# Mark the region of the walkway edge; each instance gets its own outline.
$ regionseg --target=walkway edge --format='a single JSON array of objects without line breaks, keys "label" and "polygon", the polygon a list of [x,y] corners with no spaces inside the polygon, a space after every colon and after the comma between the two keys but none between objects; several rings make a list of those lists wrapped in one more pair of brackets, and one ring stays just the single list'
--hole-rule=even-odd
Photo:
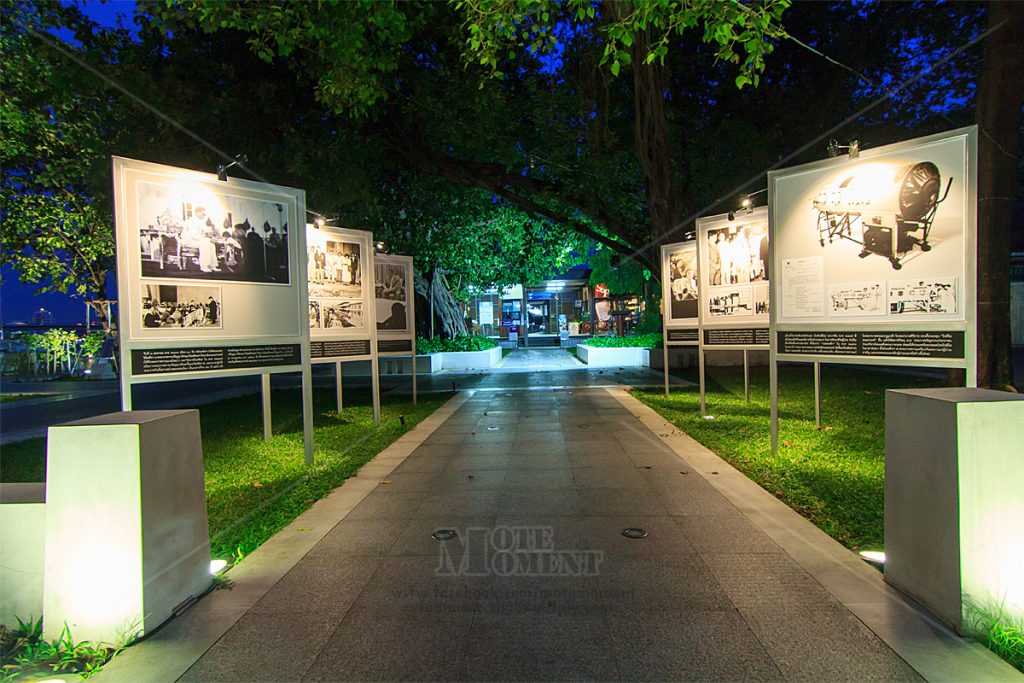
[{"label": "walkway edge", "polygon": [[981,644],[959,637],[886,583],[881,574],[839,543],[649,407],[632,396],[624,389],[605,389],[693,469],[725,497],[843,605],[858,618],[887,645],[928,681],[1024,681],[1024,676]]},{"label": "walkway edge", "polygon": [[390,473],[470,397],[468,392],[459,392],[425,419],[382,451],[339,487],[317,502],[228,572],[233,588],[208,594],[182,615],[168,622],[150,637],[128,648],[108,664],[92,679],[101,683],[119,681],[127,683],[171,683],[179,678],[197,661],[246,613]]}]

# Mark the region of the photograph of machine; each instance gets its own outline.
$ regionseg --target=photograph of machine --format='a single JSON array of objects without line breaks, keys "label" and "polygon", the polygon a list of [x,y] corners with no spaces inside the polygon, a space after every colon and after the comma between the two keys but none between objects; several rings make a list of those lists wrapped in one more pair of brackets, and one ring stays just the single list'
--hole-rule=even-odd
[{"label": "photograph of machine", "polygon": [[955,278],[936,278],[935,279],[889,283],[889,312],[893,315],[912,313],[925,314],[944,314],[956,312],[956,303],[957,295]]},{"label": "photograph of machine", "polygon": [[939,170],[935,163],[925,161],[899,167],[886,163],[863,164],[820,189],[812,203],[818,214],[817,223],[819,243],[822,247],[838,239],[846,239],[861,245],[860,259],[875,254],[888,258],[894,270],[900,270],[903,258],[916,247],[925,253],[931,249],[928,239],[938,206],[948,195],[954,178],[949,178],[943,193]]},{"label": "photograph of machine", "polygon": [[834,315],[839,315],[859,313],[863,313],[879,315],[884,314],[884,291],[882,283],[870,283],[866,284],[830,287],[829,293],[831,305],[830,311]]}]

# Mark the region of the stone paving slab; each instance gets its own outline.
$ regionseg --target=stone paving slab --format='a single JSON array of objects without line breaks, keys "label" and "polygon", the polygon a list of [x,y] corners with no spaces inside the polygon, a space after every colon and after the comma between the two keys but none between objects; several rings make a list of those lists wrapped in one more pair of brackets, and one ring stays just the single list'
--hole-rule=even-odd
[{"label": "stone paving slab", "polygon": [[[962,641],[918,613],[849,552],[620,389],[530,389],[475,392],[445,406],[425,431],[406,440],[383,468],[369,468],[377,482],[336,508],[319,504],[307,515],[324,515],[313,538],[297,538],[292,526],[230,572],[237,589],[212,595],[149,640],[132,648],[100,675],[103,680],[849,680],[1011,680],[1014,672],[988,652]],[[520,428],[540,405],[559,413],[548,432]],[[500,421],[497,432],[466,432],[465,426],[517,414],[519,421]],[[458,530],[456,539],[440,542],[430,535],[442,527]],[[624,527],[643,527],[647,537],[631,540],[620,533]],[[156,652],[174,662],[149,670]],[[309,527],[304,514],[293,526]]]}]

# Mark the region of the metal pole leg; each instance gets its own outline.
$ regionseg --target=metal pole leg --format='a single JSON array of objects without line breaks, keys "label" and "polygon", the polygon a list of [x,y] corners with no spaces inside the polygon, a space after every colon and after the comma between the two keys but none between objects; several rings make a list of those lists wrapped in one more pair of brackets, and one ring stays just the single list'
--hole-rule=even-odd
[{"label": "metal pole leg", "polygon": [[341,415],[343,408],[343,390],[342,379],[343,377],[342,362],[338,361],[335,365],[336,393],[336,411],[338,415]]},{"label": "metal pole leg", "polygon": [[263,420],[263,432],[265,441],[270,441],[272,436],[271,388],[271,377],[269,373],[262,373],[261,378],[262,410]]},{"label": "metal pole leg", "polygon": [[815,402],[815,419],[816,427],[821,428],[821,399],[820,376],[820,362],[814,362],[814,380]]},{"label": "metal pole leg", "polygon": [[743,349],[744,376],[745,400],[747,406],[749,406],[750,402],[750,391],[749,368],[749,354],[747,349]]}]

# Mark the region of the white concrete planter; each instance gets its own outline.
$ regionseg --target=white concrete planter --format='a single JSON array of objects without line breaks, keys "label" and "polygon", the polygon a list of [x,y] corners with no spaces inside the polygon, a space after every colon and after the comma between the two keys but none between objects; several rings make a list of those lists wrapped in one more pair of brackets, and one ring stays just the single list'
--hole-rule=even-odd
[{"label": "white concrete planter", "polygon": [[7,483],[0,486],[0,554],[4,561],[0,565],[0,624],[13,629],[18,627],[16,617],[26,621],[38,619],[43,613],[43,599],[45,535],[45,483]]},{"label": "white concrete planter", "polygon": [[500,346],[482,351],[464,352],[443,352],[435,355],[440,355],[442,368],[447,370],[476,369],[488,369],[497,365],[502,357],[502,350]]},{"label": "white concrete planter", "polygon": [[[442,352],[417,355],[416,360],[417,374],[428,374],[446,370],[488,369],[496,366],[502,358],[502,348],[498,346],[487,350],[470,352]],[[380,356],[379,361],[380,375],[410,375],[411,361],[409,356]],[[344,376],[368,376],[370,372],[370,361],[355,361],[343,363],[343,372]]]},{"label": "white concrete planter", "polygon": [[592,367],[618,367],[649,366],[650,351],[646,348],[634,347],[607,348],[603,347],[595,347],[585,344],[578,344],[577,349],[577,357],[583,362]]}]

